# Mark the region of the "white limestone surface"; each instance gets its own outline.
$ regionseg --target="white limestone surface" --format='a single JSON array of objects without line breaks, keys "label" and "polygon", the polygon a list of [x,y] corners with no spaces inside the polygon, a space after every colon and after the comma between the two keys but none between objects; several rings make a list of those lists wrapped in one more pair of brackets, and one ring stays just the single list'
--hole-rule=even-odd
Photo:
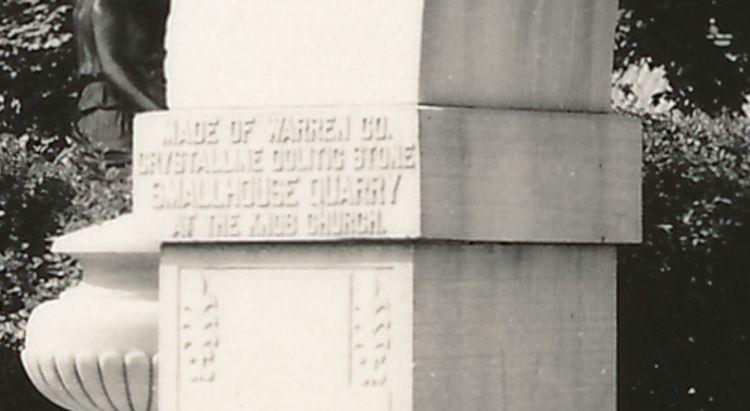
[{"label": "white limestone surface", "polygon": [[390,104],[426,104],[504,108],[607,112],[609,108],[614,29],[617,13],[617,0],[346,0],[222,0],[221,4],[204,0],[175,0],[169,19],[167,47],[168,98],[171,109],[276,106]]},{"label": "white limestone surface", "polygon": [[407,102],[414,101],[417,88],[422,5],[419,0],[390,1],[287,0],[277,1],[255,0],[222,0],[220,7],[216,2],[201,0],[181,0],[173,2],[168,26],[167,57],[170,108],[210,107],[214,108],[233,107],[347,104]]},{"label": "white limestone surface", "polygon": [[230,251],[204,255],[205,249],[182,245],[164,254],[161,276],[160,361],[160,411],[253,410],[295,411],[303,409],[337,411],[405,411],[412,410],[412,315],[413,287],[411,263],[406,250],[373,251],[351,250],[340,253],[312,246],[295,252],[260,246],[244,247],[238,255]]},{"label": "white limestone surface", "polygon": [[174,111],[143,116],[138,119],[136,146],[134,157],[134,214],[149,216],[161,229],[162,238],[175,241],[290,240],[374,238],[414,238],[420,234],[419,148],[417,142],[417,111],[388,107],[353,108]]}]

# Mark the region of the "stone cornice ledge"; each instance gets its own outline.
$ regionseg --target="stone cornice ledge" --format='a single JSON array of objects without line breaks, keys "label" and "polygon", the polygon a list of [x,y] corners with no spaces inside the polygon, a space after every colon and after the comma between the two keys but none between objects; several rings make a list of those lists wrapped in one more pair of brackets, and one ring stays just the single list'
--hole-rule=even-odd
[{"label": "stone cornice ledge", "polygon": [[128,214],[101,224],[91,226],[59,237],[53,243],[52,251],[56,253],[73,254],[105,253],[122,254],[142,254],[159,253],[161,242],[161,235],[159,231],[159,224],[151,217],[146,217],[133,214]]}]

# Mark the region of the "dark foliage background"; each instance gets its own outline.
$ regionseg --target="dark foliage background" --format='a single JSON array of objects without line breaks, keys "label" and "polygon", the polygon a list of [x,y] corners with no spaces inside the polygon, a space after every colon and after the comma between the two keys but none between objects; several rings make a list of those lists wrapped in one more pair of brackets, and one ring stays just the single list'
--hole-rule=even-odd
[{"label": "dark foliage background", "polygon": [[0,0],[0,131],[17,135],[27,133],[34,142],[46,146],[45,155],[54,155],[70,142],[72,120],[76,115],[76,106],[78,86],[75,74],[76,64],[71,17],[74,0]]},{"label": "dark foliage background", "polygon": [[643,245],[621,249],[619,253],[619,335],[619,410],[750,410],[750,391],[746,389],[750,376],[750,273],[750,120],[733,116],[711,118],[704,114],[685,116],[678,113],[663,117],[644,117],[644,240]]},{"label": "dark foliage background", "polygon": [[616,42],[616,67],[624,67],[646,59],[654,66],[665,66],[673,91],[668,93],[670,98],[677,101],[682,109],[689,110],[696,108],[711,114],[719,114],[724,110],[739,111],[745,102],[744,95],[750,92],[750,25],[746,19],[750,14],[750,3],[746,0],[620,0],[621,16]]},{"label": "dark foliage background", "polygon": [[101,153],[92,147],[77,145],[63,150],[52,159],[48,159],[49,153],[37,153],[32,139],[8,134],[0,136],[0,410],[34,410],[57,409],[39,396],[31,387],[20,365],[18,351],[22,345],[26,321],[33,308],[41,302],[58,296],[60,292],[80,279],[80,269],[74,260],[50,252],[50,239],[55,235],[114,217],[130,209],[130,171],[126,169],[106,168],[102,166]]},{"label": "dark foliage background", "polygon": [[[644,244],[619,251],[619,405],[621,411],[702,410],[749,410],[750,402],[747,385],[750,378],[748,302],[750,298],[750,196],[749,121],[737,116],[750,88],[749,68],[750,52],[750,0],[621,0],[621,17],[616,38],[616,69],[645,61],[653,66],[664,65],[673,90],[666,95],[677,102],[677,110],[661,118],[638,112],[644,123]],[[129,209],[129,170],[103,169],[99,151],[77,138],[71,126],[76,116],[77,85],[71,19],[74,0],[0,0],[0,347],[0,410],[55,410],[31,387],[19,365],[17,354],[30,309],[42,301],[54,297],[81,276],[75,261],[49,253],[51,236],[115,216]]]}]

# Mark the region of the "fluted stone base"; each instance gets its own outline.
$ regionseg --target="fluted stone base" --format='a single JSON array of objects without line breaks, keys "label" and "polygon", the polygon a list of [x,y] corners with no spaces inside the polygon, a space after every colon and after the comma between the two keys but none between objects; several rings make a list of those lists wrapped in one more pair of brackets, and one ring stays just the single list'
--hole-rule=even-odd
[{"label": "fluted stone base", "polygon": [[100,353],[86,352],[71,353],[58,351],[41,353],[33,350],[25,350],[22,354],[23,364],[30,378],[39,391],[58,406],[71,410],[104,411],[144,411],[157,410],[156,386],[158,371],[158,355],[150,356],[141,351],[133,351],[126,353],[106,351]]}]

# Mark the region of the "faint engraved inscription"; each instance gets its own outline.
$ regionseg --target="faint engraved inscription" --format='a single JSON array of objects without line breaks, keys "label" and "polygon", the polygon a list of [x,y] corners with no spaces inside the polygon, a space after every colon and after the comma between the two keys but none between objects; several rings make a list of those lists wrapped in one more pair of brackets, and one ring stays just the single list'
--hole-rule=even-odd
[{"label": "faint engraved inscription", "polygon": [[183,281],[183,301],[181,305],[181,321],[180,326],[181,334],[182,366],[188,377],[189,381],[199,383],[209,383],[215,380],[215,359],[216,351],[219,345],[219,334],[218,299],[210,293],[208,281],[202,276],[184,276]]},{"label": "faint engraved inscription", "polygon": [[363,275],[352,275],[351,280],[351,365],[351,384],[355,386],[370,387],[385,386],[388,382],[389,355],[392,347],[392,315],[391,302],[381,281],[376,274],[365,274]]}]

